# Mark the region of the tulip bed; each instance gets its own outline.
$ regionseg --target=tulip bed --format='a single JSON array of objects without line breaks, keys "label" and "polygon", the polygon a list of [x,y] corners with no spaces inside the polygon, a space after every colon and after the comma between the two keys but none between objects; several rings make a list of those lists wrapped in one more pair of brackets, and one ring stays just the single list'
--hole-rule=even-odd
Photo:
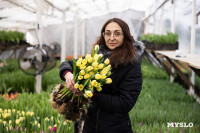
[{"label": "tulip bed", "polygon": [[[137,133],[160,133],[178,133],[200,133],[200,106],[195,100],[192,96],[188,96],[185,92],[184,88],[178,84],[169,82],[169,78],[165,72],[153,66],[144,59],[142,66],[143,78],[143,88],[136,104],[130,113],[131,122],[133,131]],[[0,87],[2,95],[0,95],[0,133],[5,133],[9,132],[18,133],[24,132],[27,133],[31,132],[42,133],[48,133],[53,132],[62,133],[66,132],[69,133],[73,133],[74,129],[73,130],[74,123],[70,121],[66,121],[58,112],[52,109],[49,101],[51,89],[57,83],[62,81],[59,79],[58,70],[58,65],[57,67],[43,75],[43,85],[44,91],[40,94],[36,94],[29,91],[29,87],[32,81],[34,85],[34,78],[30,77],[32,80],[28,79],[29,84],[23,81],[19,78],[14,80],[8,81],[8,77],[6,77],[6,70],[4,67],[4,71],[0,71],[0,82],[5,85]],[[8,95],[4,94],[6,91],[5,87],[9,88],[11,93],[21,89],[20,88],[15,89],[16,85],[21,84],[21,81],[24,85],[17,95],[14,99],[7,99]],[[183,122],[187,124],[187,125],[192,122],[194,127],[167,127],[167,122]],[[9,78],[15,78],[20,76],[16,75],[20,73],[24,80],[29,75],[22,74],[18,68],[9,68],[10,76]],[[11,83],[13,82],[19,82],[17,83]],[[8,87],[8,82],[10,83]]]}]

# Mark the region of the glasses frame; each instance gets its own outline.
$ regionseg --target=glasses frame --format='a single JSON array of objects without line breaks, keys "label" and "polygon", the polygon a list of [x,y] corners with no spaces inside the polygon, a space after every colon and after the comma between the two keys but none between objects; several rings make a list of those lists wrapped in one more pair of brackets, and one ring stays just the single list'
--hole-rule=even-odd
[{"label": "glasses frame", "polygon": [[118,38],[123,35],[125,35],[123,33],[119,32],[120,34],[121,35],[117,36],[114,34],[118,32],[111,33],[109,37],[108,35],[107,37],[106,36],[104,31],[102,34],[104,38],[108,38],[110,38],[112,35],[113,33],[113,37]]}]

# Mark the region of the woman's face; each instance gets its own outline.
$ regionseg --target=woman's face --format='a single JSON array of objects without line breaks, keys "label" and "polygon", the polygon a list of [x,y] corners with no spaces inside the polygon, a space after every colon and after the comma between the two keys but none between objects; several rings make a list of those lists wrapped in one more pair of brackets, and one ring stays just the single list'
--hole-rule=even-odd
[{"label": "woman's face", "polygon": [[111,50],[113,50],[118,47],[122,45],[123,43],[124,36],[121,28],[116,22],[112,22],[108,24],[105,29],[105,32],[103,33],[106,44],[107,47]]}]

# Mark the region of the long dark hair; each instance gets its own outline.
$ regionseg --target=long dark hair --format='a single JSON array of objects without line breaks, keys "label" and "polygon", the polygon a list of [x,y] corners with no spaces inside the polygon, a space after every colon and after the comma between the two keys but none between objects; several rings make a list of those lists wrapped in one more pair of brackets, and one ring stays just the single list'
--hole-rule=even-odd
[{"label": "long dark hair", "polygon": [[102,45],[106,47],[107,48],[105,40],[103,35],[102,34],[104,32],[107,25],[112,22],[116,22],[121,28],[123,32],[124,36],[123,44],[119,47],[115,48],[112,52],[112,54],[109,58],[112,66],[116,67],[120,64],[126,65],[134,60],[135,56],[135,48],[133,44],[133,37],[131,35],[128,24],[122,20],[118,18],[111,18],[113,19],[109,19],[103,26],[101,30],[101,36],[98,39],[94,45],[94,46],[98,44],[100,46]]}]

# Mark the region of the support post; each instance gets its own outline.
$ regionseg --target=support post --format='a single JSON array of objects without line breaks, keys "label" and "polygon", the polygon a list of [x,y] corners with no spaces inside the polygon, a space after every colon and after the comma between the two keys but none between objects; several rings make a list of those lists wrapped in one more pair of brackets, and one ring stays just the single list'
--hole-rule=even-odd
[{"label": "support post", "polygon": [[81,54],[84,55],[85,55],[85,20],[84,18],[82,25],[82,49]]},{"label": "support post", "polygon": [[[42,16],[39,6],[37,9],[37,27],[38,41],[40,42],[38,42],[41,48],[42,46]],[[42,74],[38,74],[37,76],[36,74],[35,80],[36,78],[36,83],[35,88],[36,86],[35,90],[36,88],[36,93],[40,93],[42,88]]]},{"label": "support post", "polygon": [[[175,33],[175,0],[172,0],[172,10],[173,8],[172,15],[172,20],[171,23],[172,21],[171,26],[171,32],[174,33]],[[170,82],[171,84],[174,80],[174,78],[171,74],[170,76]],[[175,68],[171,67],[171,72],[174,73],[174,69]]]},{"label": "support post", "polygon": [[77,9],[75,9],[74,14],[74,58],[77,58],[78,54],[78,16]]},{"label": "support post", "polygon": [[[190,53],[193,54],[194,54],[195,46],[195,35],[196,37],[195,30],[196,16],[195,10],[196,8],[196,0],[193,0],[192,5],[192,18],[191,33],[191,42]],[[195,75],[194,71],[191,70],[190,75],[190,80],[194,85],[195,83]],[[190,90],[187,92],[192,95],[194,94],[194,88],[193,90],[192,86],[190,86]]]},{"label": "support post", "polygon": [[66,59],[65,60],[66,48],[66,19],[65,21],[66,15],[64,10],[63,12],[63,18],[62,22],[63,20],[62,27],[62,32],[61,45],[61,63],[65,61]]}]

